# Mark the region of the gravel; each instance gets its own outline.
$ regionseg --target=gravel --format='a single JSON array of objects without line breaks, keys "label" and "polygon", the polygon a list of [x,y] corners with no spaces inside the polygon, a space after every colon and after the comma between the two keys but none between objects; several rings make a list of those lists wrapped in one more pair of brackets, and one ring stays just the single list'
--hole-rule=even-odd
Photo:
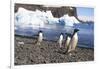
[{"label": "gravel", "polygon": [[[81,48],[77,47],[75,51],[71,53],[62,53],[66,51],[66,50],[65,48],[61,49],[60,49],[58,44],[55,42],[47,41],[43,41],[40,46],[38,45],[36,45],[36,39],[32,38],[21,37],[19,36],[15,36],[15,51],[14,64],[17,65],[25,65],[36,64],[40,64],[55,63],[61,63],[76,62],[91,61],[95,60],[94,59],[94,51],[93,49]],[[21,41],[21,45],[20,43]]]}]

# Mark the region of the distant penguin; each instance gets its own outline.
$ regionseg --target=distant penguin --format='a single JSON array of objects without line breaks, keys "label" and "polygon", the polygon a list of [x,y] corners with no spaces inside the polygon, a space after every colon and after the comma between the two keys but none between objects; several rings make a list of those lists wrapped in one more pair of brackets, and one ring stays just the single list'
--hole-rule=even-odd
[{"label": "distant penguin", "polygon": [[58,41],[60,48],[62,47],[63,40],[64,36],[63,38],[63,33],[61,33]]},{"label": "distant penguin", "polygon": [[80,30],[78,29],[74,29],[74,31],[71,37],[71,42],[70,40],[68,52],[74,51],[77,45],[78,41],[78,37],[77,32]]},{"label": "distant penguin", "polygon": [[71,39],[71,34],[66,33],[65,45],[65,47],[68,51],[68,47],[70,43]]},{"label": "distant penguin", "polygon": [[40,29],[38,36],[39,34],[38,38],[37,43],[39,46],[43,40],[43,33]]}]

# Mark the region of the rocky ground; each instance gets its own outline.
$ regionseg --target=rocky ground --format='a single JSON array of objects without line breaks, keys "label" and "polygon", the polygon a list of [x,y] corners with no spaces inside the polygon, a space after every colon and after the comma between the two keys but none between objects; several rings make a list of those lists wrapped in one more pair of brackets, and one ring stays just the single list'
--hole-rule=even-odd
[{"label": "rocky ground", "polygon": [[[55,63],[61,63],[74,62],[89,61],[93,61],[94,59],[94,50],[92,49],[81,48],[77,47],[75,52],[70,53],[72,54],[64,53],[62,52],[66,49],[60,49],[58,44],[55,42],[47,41],[43,41],[41,45],[40,46],[35,44],[36,40],[37,39],[23,37],[15,36],[15,58],[14,56],[15,60],[14,61],[15,65],[23,65],[36,64],[40,64]],[[24,41],[24,45],[23,43]],[[19,43],[20,42],[22,43]]]}]

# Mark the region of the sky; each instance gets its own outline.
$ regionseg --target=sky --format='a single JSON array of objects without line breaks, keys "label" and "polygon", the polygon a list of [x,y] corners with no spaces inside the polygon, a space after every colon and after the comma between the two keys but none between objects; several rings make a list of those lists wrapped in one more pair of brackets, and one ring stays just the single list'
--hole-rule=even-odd
[{"label": "sky", "polygon": [[81,7],[77,7],[77,14],[80,19],[83,20],[88,21],[86,20],[90,21],[94,21],[94,9],[92,8],[87,8]]}]

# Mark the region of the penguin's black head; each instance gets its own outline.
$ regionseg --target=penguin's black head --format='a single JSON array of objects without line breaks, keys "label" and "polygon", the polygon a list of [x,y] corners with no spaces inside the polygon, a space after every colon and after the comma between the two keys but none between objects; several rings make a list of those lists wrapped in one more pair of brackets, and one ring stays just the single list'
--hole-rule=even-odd
[{"label": "penguin's black head", "polygon": [[80,30],[78,29],[74,29],[74,32],[78,32]]},{"label": "penguin's black head", "polygon": [[41,29],[39,32],[40,33],[42,33]]},{"label": "penguin's black head", "polygon": [[71,37],[71,34],[67,33],[67,36]]},{"label": "penguin's black head", "polygon": [[66,35],[70,37],[72,35],[69,33],[65,33]]},{"label": "penguin's black head", "polygon": [[62,35],[63,35],[63,33],[59,34]]}]

